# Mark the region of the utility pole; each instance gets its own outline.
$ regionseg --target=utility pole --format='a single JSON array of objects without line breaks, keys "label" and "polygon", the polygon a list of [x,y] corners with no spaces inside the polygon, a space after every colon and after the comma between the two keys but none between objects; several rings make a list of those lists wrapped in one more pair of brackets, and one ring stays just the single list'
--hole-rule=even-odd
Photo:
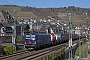
[{"label": "utility pole", "polygon": [[88,38],[89,42],[89,54],[90,52],[90,27],[88,32],[89,36],[89,40]]},{"label": "utility pole", "polygon": [[13,38],[14,36],[13,41],[13,42],[15,50],[16,52],[16,10],[14,10],[14,29]]},{"label": "utility pole", "polygon": [[80,35],[79,37],[79,56],[80,60],[81,60],[81,44]]},{"label": "utility pole", "polygon": [[37,34],[38,32],[38,21],[36,21],[37,27]]},{"label": "utility pole", "polygon": [[88,58],[88,54],[90,53],[90,28],[88,28],[88,37],[87,48],[87,56]]},{"label": "utility pole", "polygon": [[69,13],[69,60],[72,60],[72,24],[71,17],[71,13]]}]

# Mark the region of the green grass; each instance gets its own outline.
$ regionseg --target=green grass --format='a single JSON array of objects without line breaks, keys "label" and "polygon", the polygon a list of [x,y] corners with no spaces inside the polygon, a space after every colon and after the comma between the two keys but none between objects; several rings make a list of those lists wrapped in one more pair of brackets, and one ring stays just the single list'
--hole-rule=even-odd
[{"label": "green grass", "polygon": [[79,47],[81,51],[80,50],[81,54],[81,58],[86,58],[87,56],[87,44],[85,43],[83,44],[77,48],[76,53],[75,51],[75,56],[79,56]]}]

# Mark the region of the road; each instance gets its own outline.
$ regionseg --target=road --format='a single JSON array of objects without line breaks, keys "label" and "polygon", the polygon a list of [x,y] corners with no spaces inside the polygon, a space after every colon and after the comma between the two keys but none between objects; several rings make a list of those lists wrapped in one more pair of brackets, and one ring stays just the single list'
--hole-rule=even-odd
[{"label": "road", "polygon": [[81,58],[81,60],[90,60],[90,53],[87,58]]},{"label": "road", "polygon": [[87,58],[87,60],[90,60],[90,53]]}]

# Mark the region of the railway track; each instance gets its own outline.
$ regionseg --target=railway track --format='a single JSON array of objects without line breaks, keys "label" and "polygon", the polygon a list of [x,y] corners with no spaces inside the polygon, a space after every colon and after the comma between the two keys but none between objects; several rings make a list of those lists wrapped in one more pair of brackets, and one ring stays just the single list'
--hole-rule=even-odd
[{"label": "railway track", "polygon": [[48,48],[44,50],[39,52],[32,55],[27,56],[19,59],[17,60],[33,60],[37,59],[37,58],[47,54],[53,52],[57,50],[60,50],[64,45],[65,47],[65,43],[57,46],[51,47],[53,48]]},{"label": "railway track", "polygon": [[[0,57],[0,60],[35,60],[50,53],[60,51],[62,47],[63,47],[67,44],[68,44],[68,42],[66,43],[61,44],[47,48],[41,50],[35,51],[28,51],[28,50],[20,52],[21,53],[17,53],[10,55],[2,57]],[[77,42],[76,40],[75,42]]]},{"label": "railway track", "polygon": [[1,55],[0,60],[4,60],[14,56],[16,56],[27,53],[30,52],[28,50],[24,50],[24,51],[19,52],[11,54],[12,55],[2,56]]},{"label": "railway track", "polygon": [[[0,60],[22,60],[29,59],[33,59],[42,55],[44,55],[51,52],[59,49],[60,50],[62,46],[63,46],[67,43],[63,43],[65,44],[62,44],[51,47],[40,50],[36,51],[25,51],[18,53],[6,56],[2,57],[0,57]],[[28,58],[29,57],[31,58]]]}]

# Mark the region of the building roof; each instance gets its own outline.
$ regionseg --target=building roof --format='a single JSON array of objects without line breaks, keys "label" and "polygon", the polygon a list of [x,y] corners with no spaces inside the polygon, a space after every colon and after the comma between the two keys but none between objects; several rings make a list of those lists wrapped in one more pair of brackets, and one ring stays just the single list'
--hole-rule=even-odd
[{"label": "building roof", "polygon": [[5,27],[9,27],[10,25],[9,26],[8,22],[2,22],[1,24]]},{"label": "building roof", "polygon": [[21,26],[24,30],[26,27],[30,28],[28,24],[20,24],[17,26]]}]

